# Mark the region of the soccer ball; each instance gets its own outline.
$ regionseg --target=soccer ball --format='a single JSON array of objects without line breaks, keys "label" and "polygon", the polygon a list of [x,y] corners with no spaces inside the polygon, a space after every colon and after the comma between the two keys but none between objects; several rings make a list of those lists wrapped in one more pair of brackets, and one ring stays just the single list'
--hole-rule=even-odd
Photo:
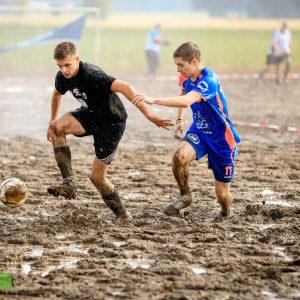
[{"label": "soccer ball", "polygon": [[19,206],[25,202],[28,194],[26,185],[23,181],[17,178],[9,178],[2,182],[0,186],[0,200],[6,205],[13,208]]}]

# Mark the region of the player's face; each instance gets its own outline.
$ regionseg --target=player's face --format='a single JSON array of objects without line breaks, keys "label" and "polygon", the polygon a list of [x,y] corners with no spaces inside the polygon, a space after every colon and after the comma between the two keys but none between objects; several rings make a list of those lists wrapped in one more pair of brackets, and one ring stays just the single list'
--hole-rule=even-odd
[{"label": "player's face", "polygon": [[190,62],[186,61],[179,57],[176,57],[175,59],[174,57],[174,61],[177,66],[177,72],[178,72],[182,75],[187,78],[192,77],[196,71],[196,69],[195,64],[193,59],[192,62]]},{"label": "player's face", "polygon": [[69,78],[74,77],[77,73],[79,69],[79,56],[75,55],[69,55],[63,59],[59,60],[56,61],[59,68],[65,78]]},{"label": "player's face", "polygon": [[281,31],[284,32],[287,30],[287,23],[284,22],[281,27]]}]

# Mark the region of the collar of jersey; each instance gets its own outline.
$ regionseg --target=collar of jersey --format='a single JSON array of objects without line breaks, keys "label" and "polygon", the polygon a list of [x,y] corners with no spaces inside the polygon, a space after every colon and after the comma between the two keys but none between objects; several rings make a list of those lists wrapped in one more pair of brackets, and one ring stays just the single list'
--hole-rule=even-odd
[{"label": "collar of jersey", "polygon": [[204,67],[201,71],[201,72],[197,78],[193,81],[191,77],[189,78],[193,84],[194,83],[196,82],[204,76],[203,73],[204,69],[206,69],[206,67]]}]

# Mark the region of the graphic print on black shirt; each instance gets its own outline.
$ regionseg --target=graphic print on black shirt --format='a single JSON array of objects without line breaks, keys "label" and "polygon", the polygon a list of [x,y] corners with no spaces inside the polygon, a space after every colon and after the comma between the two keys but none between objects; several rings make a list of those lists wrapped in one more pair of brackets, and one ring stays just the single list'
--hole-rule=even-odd
[{"label": "graphic print on black shirt", "polygon": [[109,124],[121,122],[127,119],[127,114],[124,106],[117,94],[111,91],[111,86],[115,78],[107,74],[100,68],[94,65],[88,63],[84,63],[80,61],[78,74],[71,78],[65,78],[60,71],[57,73],[55,81],[55,87],[58,92],[63,95],[69,90],[75,98],[80,102],[81,106],[88,109],[94,113],[95,122],[98,124]]},{"label": "graphic print on black shirt", "polygon": [[75,98],[79,101],[82,107],[87,108],[88,108],[88,106],[86,102],[87,98],[87,96],[84,92],[82,93],[80,92],[78,88],[74,88],[71,92]]}]

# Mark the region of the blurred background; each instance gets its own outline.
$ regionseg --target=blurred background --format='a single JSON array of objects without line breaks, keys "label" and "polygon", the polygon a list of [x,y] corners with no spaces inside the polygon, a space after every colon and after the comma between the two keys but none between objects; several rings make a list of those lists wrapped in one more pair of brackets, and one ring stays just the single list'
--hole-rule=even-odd
[{"label": "blurred background", "polygon": [[[175,74],[176,70],[173,62],[172,55],[177,46],[186,41],[192,41],[199,45],[201,50],[204,64],[218,72],[258,72],[264,65],[273,31],[279,28],[283,20],[287,21],[293,36],[293,54],[292,71],[298,71],[300,67],[300,0],[213,0],[208,1],[200,0],[149,0],[145,1],[133,0],[43,0],[0,0],[0,72],[4,75],[23,75],[54,74],[57,68],[52,58],[53,49],[56,43],[47,39],[40,43],[19,46],[18,44],[62,27],[85,15],[85,21],[78,46],[82,60],[98,64],[108,73],[119,74],[147,74],[147,64],[144,48],[148,31],[157,23],[161,23],[161,34],[169,38],[168,46],[162,47],[160,55],[161,61],[160,74]],[[12,45],[13,49],[6,52],[5,48]]]}]

